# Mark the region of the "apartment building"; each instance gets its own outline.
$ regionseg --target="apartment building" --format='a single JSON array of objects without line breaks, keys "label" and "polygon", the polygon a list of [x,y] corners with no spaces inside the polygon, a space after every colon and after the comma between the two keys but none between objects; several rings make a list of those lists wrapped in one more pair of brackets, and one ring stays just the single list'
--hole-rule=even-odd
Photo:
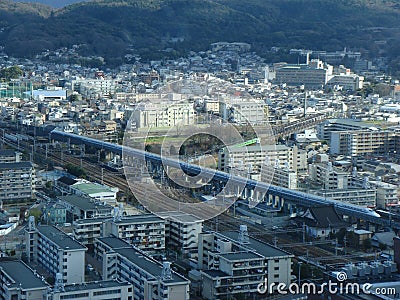
[{"label": "apartment building", "polygon": [[48,283],[44,279],[44,278],[37,274],[37,272],[21,261],[15,260],[6,260],[2,259],[0,262],[0,298],[6,300],[13,300],[17,299],[26,300],[37,300],[46,299],[44,296],[50,287]]},{"label": "apartment building", "polygon": [[320,186],[326,190],[347,189],[350,185],[350,176],[348,173],[334,167],[330,161],[325,163],[316,163],[309,165],[309,173],[310,179]]},{"label": "apartment building", "polygon": [[4,162],[0,163],[0,200],[4,203],[15,203],[23,201],[31,201],[34,195],[35,188],[36,184],[36,177],[34,168],[31,162],[21,161],[23,162]]},{"label": "apartment building", "polygon": [[28,225],[25,229],[26,252],[28,261],[38,263],[56,278],[57,273],[61,274],[63,283],[80,283],[84,282],[85,269],[85,254],[87,248],[54,226],[42,225],[35,226],[34,222],[34,218],[30,218]]},{"label": "apartment building", "polygon": [[116,91],[117,83],[117,79],[106,79],[102,78],[96,79],[82,79],[78,78],[71,81],[71,87],[73,91],[78,91],[80,94],[90,98],[96,96],[113,95]]},{"label": "apartment building", "polygon": [[112,235],[126,241],[132,245],[144,251],[151,251],[149,252],[161,251],[165,249],[165,220],[155,215],[151,214],[134,215],[123,217],[118,215],[103,222],[102,236],[106,237]]},{"label": "apartment building", "polygon": [[371,186],[375,188],[376,190],[377,197],[376,201],[377,205],[378,208],[389,209],[394,206],[399,206],[400,204],[398,196],[398,189],[396,185],[379,181],[370,181]]},{"label": "apartment building", "polygon": [[158,128],[167,127],[167,128],[179,125],[190,125],[195,123],[195,111],[193,107],[193,104],[188,101],[169,101],[165,99],[161,101],[154,101],[153,103],[145,102],[139,103],[136,108],[132,113],[132,119],[136,124],[136,129],[151,128]]},{"label": "apartment building", "polygon": [[7,149],[0,149],[0,163],[5,163],[20,162],[22,158],[22,153]]},{"label": "apartment building", "polygon": [[108,280],[104,281],[89,282],[78,284],[56,284],[53,289],[48,293],[48,297],[53,300],[75,299],[88,300],[86,299],[97,300],[132,300],[134,295],[133,286],[130,282],[123,282],[116,280]]},{"label": "apartment building", "polygon": [[226,147],[219,151],[218,158],[218,169],[227,172],[231,172],[234,170],[244,170],[244,172],[249,173],[260,174],[261,170],[264,165],[275,164],[280,168],[286,168],[288,167],[294,171],[307,169],[307,165],[306,152],[298,150],[297,146],[289,147],[282,145],[254,145],[252,146],[238,146]]},{"label": "apartment building", "polygon": [[287,188],[294,190],[298,189],[297,182],[297,172],[289,169],[290,168],[280,168],[279,166],[271,165],[264,165],[262,171],[261,180],[265,182],[270,182],[270,184]]},{"label": "apartment building", "polygon": [[331,133],[330,146],[330,154],[334,155],[357,156],[362,156],[368,154],[384,155],[395,151],[396,147],[396,132],[385,130],[358,130],[356,131],[339,131]]},{"label": "apartment building", "polygon": [[103,223],[111,218],[107,217],[98,217],[96,218],[92,218],[76,220],[73,224],[74,226],[73,233],[76,240],[85,246],[94,244],[96,238],[99,238],[103,236]]},{"label": "apartment building", "polygon": [[247,99],[237,98],[238,99],[233,99],[221,101],[219,105],[219,113],[222,119],[228,122],[239,124],[243,124],[262,125],[267,123],[268,117],[268,106],[264,101],[260,100],[251,100]]},{"label": "apartment building", "polygon": [[377,193],[375,188],[349,188],[347,189],[333,189],[327,190],[323,189],[319,190],[310,190],[309,192],[313,194],[334,200],[361,206],[366,207],[375,208],[377,200]]},{"label": "apartment building", "polygon": [[378,129],[370,124],[355,120],[349,119],[330,119],[316,125],[317,132],[317,136],[320,140],[331,141],[331,132],[342,131],[346,132],[350,131],[365,130]]},{"label": "apartment building", "polygon": [[185,300],[189,299],[189,280],[172,270],[169,262],[160,263],[154,260],[143,252],[120,239],[112,237],[96,239],[95,248],[95,255],[102,262],[103,270],[103,279],[106,280],[113,278],[123,281],[132,282],[134,286],[134,300],[140,300],[146,299],[153,300]]},{"label": "apartment building", "polygon": [[257,288],[260,282],[277,283],[284,283],[288,286],[291,282],[291,261],[294,256],[278,248],[248,236],[246,225],[240,225],[240,232],[226,232],[222,233],[212,232],[204,232],[199,235],[198,260],[198,267],[201,271],[202,281],[202,296],[206,299],[225,299],[230,296],[239,295],[243,295],[249,299],[258,295]]},{"label": "apartment building", "polygon": [[202,232],[203,226],[203,221],[195,216],[189,214],[177,212],[161,213],[160,215],[165,221],[166,243],[168,247],[180,251],[184,255],[193,258],[197,256],[198,240],[198,235]]}]

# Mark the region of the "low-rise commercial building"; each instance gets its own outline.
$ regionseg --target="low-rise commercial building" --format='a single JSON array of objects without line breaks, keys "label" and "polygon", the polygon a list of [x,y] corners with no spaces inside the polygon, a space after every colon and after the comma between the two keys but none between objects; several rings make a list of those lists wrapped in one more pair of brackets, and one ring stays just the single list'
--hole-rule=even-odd
[{"label": "low-rise commercial building", "polygon": [[67,214],[66,218],[68,222],[72,222],[76,220],[85,219],[90,219],[100,217],[111,217],[114,207],[104,202],[102,202],[93,198],[77,195],[68,195],[66,196],[58,196],[59,204],[63,206],[67,209]]},{"label": "low-rise commercial building", "polygon": [[93,183],[84,179],[73,179],[65,176],[57,180],[56,184],[57,188],[63,192],[73,194],[79,196],[92,198],[100,202],[104,202],[112,205],[116,204],[117,192],[120,190],[116,187],[111,187],[103,184]]}]

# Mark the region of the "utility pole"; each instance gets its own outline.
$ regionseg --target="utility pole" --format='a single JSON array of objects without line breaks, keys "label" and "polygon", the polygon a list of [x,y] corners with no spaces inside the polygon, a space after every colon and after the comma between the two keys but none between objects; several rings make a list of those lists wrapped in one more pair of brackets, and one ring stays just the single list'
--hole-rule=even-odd
[{"label": "utility pole", "polygon": [[300,289],[301,281],[301,268],[302,262],[300,261],[298,261],[298,286]]},{"label": "utility pole", "polygon": [[336,237],[335,242],[335,256],[339,255],[338,254],[338,240]]}]

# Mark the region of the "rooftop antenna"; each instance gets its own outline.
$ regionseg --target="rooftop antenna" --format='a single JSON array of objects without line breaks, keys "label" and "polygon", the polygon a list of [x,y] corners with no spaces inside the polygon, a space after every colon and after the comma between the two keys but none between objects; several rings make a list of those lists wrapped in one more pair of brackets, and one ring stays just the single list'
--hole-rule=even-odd
[{"label": "rooftop antenna", "polygon": [[163,267],[161,275],[161,279],[164,280],[171,280],[172,278],[171,263],[169,262],[163,262]]},{"label": "rooftop antenna", "polygon": [[352,177],[355,178],[358,176],[357,167],[353,167],[352,173]]},{"label": "rooftop antenna", "polygon": [[247,225],[240,225],[239,229],[239,233],[238,240],[240,244],[249,244],[249,237],[247,229]]},{"label": "rooftop antenna", "polygon": [[280,160],[278,159],[276,159],[275,162],[275,167],[278,168],[279,168],[280,164]]},{"label": "rooftop antenna", "polygon": [[368,189],[370,188],[369,177],[367,176],[365,176],[363,180],[363,187],[364,189]]},{"label": "rooftop antenna", "polygon": [[29,231],[32,231],[36,229],[35,224],[35,217],[33,216],[29,216],[28,223],[28,227]]},{"label": "rooftop antenna", "polygon": [[331,172],[333,172],[333,169],[332,162],[328,162],[326,171],[330,173]]},{"label": "rooftop antenna", "polygon": [[122,216],[123,216],[124,208],[122,203],[119,204],[118,213],[118,220],[121,220]]},{"label": "rooftop antenna", "polygon": [[56,278],[54,288],[55,291],[62,291],[66,290],[64,288],[64,284],[63,280],[62,275],[61,273],[56,273]]},{"label": "rooftop antenna", "polygon": [[113,220],[114,222],[118,221],[119,211],[119,207],[114,207],[113,214]]},{"label": "rooftop antenna", "polygon": [[286,161],[285,164],[285,168],[286,170],[290,170],[290,167],[289,162]]}]

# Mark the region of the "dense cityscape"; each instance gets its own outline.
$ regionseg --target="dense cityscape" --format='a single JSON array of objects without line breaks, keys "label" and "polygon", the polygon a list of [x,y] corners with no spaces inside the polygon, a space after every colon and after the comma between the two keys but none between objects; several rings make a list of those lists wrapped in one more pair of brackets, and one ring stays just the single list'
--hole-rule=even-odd
[{"label": "dense cityscape", "polygon": [[79,45],[44,51],[29,58],[14,57],[0,47],[0,299],[125,299],[129,300],[244,299],[400,299],[400,79],[391,74],[387,58],[367,56],[360,51],[346,48],[335,51],[295,48],[269,47],[269,56],[285,52],[293,61],[272,62],[255,51],[249,42],[213,42],[205,51],[189,51],[186,56],[149,60],[132,50],[123,57],[123,64],[110,66],[101,55],[81,56]]}]

